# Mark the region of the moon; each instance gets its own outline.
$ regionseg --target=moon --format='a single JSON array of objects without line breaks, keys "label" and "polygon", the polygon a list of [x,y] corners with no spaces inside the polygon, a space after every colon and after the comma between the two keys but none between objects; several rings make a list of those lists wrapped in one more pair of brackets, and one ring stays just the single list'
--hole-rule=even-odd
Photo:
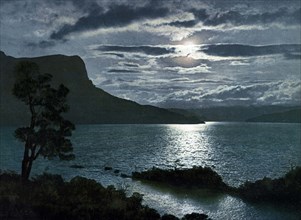
[{"label": "moon", "polygon": [[194,56],[197,52],[198,49],[197,46],[194,41],[186,41],[181,45],[181,49],[180,49],[183,56],[189,57],[190,56]]}]

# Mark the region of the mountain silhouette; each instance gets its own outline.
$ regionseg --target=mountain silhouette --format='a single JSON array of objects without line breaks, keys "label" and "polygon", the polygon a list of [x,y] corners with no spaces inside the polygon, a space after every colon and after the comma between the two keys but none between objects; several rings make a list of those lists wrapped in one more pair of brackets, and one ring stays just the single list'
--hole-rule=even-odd
[{"label": "mountain silhouette", "polygon": [[169,123],[173,124],[177,123],[181,124],[188,123],[203,123],[197,117],[188,117],[181,114],[172,112],[168,110],[148,105],[141,105],[132,101],[123,99],[113,96],[101,89],[94,86],[92,82],[88,77],[85,65],[82,59],[78,56],[53,55],[33,58],[15,58],[7,55],[0,50],[0,89],[1,94],[0,99],[0,124],[28,124],[30,117],[28,107],[18,100],[12,94],[12,90],[15,80],[15,74],[14,69],[16,64],[21,61],[32,61],[39,65],[41,73],[48,73],[53,75],[53,85],[56,86],[60,84],[67,86],[70,90],[67,101],[70,106],[70,111],[65,116],[77,124],[94,124],[98,123],[117,124],[141,124],[145,123],[154,124],[165,124]]},{"label": "mountain silhouette", "polygon": [[301,123],[301,109],[293,109],[293,110],[282,112],[280,112],[269,114],[260,115],[260,116],[252,118],[245,120],[248,122],[274,122],[293,123]]}]

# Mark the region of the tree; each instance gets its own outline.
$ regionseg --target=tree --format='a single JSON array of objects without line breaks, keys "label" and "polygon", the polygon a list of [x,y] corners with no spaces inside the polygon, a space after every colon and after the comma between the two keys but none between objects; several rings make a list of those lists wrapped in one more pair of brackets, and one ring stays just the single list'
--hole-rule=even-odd
[{"label": "tree", "polygon": [[15,69],[16,75],[16,80],[13,89],[13,93],[16,97],[27,105],[30,113],[30,121],[28,126],[19,128],[15,130],[15,137],[19,140],[24,143],[24,153],[22,163],[21,175],[23,183],[27,181],[31,171],[33,161],[37,159],[39,155],[49,159],[56,157],[64,160],[73,159],[74,157],[72,144],[69,138],[76,127],[71,122],[63,118],[62,114],[68,111],[69,107],[66,103],[66,97],[69,92],[68,88],[61,84],[56,89],[51,86],[52,75],[48,74],[41,74],[38,66],[36,63],[27,61],[22,61],[17,64]]}]

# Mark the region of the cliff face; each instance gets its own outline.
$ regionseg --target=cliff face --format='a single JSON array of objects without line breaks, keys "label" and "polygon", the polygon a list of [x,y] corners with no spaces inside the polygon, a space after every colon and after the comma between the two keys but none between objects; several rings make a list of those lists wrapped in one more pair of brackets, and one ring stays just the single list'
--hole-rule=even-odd
[{"label": "cliff face", "polygon": [[186,117],[180,114],[174,113],[167,110],[151,106],[146,106],[140,105],[134,102],[118,98],[111,95],[101,89],[95,87],[88,78],[84,62],[79,56],[71,56],[57,55],[32,58],[16,58],[5,55],[3,52],[0,52],[0,91],[1,95],[0,104],[0,124],[24,124],[28,122],[29,118],[29,114],[28,110],[24,104],[15,98],[12,94],[12,90],[15,79],[14,68],[18,62],[26,60],[34,62],[39,65],[41,73],[49,73],[53,75],[53,84],[58,85],[62,83],[70,89],[68,100],[70,107],[70,111],[66,116],[75,123],[140,123],[200,123],[198,119]]}]

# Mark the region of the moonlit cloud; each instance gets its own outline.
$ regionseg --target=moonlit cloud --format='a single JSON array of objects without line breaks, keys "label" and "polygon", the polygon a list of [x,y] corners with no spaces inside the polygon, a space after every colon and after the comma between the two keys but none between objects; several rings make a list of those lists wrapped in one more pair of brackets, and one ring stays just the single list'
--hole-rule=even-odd
[{"label": "moonlit cloud", "polygon": [[220,105],[301,105],[301,79],[301,4],[299,0],[276,1],[272,0],[259,1],[243,0],[226,1],[222,0],[189,0],[185,1],[173,0],[164,1],[148,0],[133,1],[129,0],[91,0],[87,1],[71,0],[57,1],[37,0],[2,0],[0,10],[0,49],[8,55],[19,57],[29,57],[53,54],[78,55],[84,59],[89,76],[95,85],[116,96],[136,101],[142,104],[150,104],[165,107],[198,107]]},{"label": "moonlit cloud", "polygon": [[187,56],[177,56],[175,57],[166,57],[160,58],[157,60],[158,64],[159,64],[165,67],[178,67],[187,68],[191,68],[195,67],[200,66],[207,63],[207,60],[197,59],[192,58]]},{"label": "moonlit cloud", "polygon": [[[282,82],[262,83],[244,86],[238,85],[229,85],[219,86],[212,90],[195,89],[193,90],[183,90],[172,94],[165,98],[160,105],[165,107],[169,107],[178,103],[179,106],[186,102],[190,99],[199,104],[206,105],[210,104],[213,105],[224,105],[226,102],[226,105],[264,105],[271,104],[280,105],[291,104],[298,105],[301,100],[300,91],[301,93],[301,81],[297,82],[287,81]],[[291,103],[291,100],[294,100],[294,103]],[[197,107],[198,105],[194,106]]]}]

